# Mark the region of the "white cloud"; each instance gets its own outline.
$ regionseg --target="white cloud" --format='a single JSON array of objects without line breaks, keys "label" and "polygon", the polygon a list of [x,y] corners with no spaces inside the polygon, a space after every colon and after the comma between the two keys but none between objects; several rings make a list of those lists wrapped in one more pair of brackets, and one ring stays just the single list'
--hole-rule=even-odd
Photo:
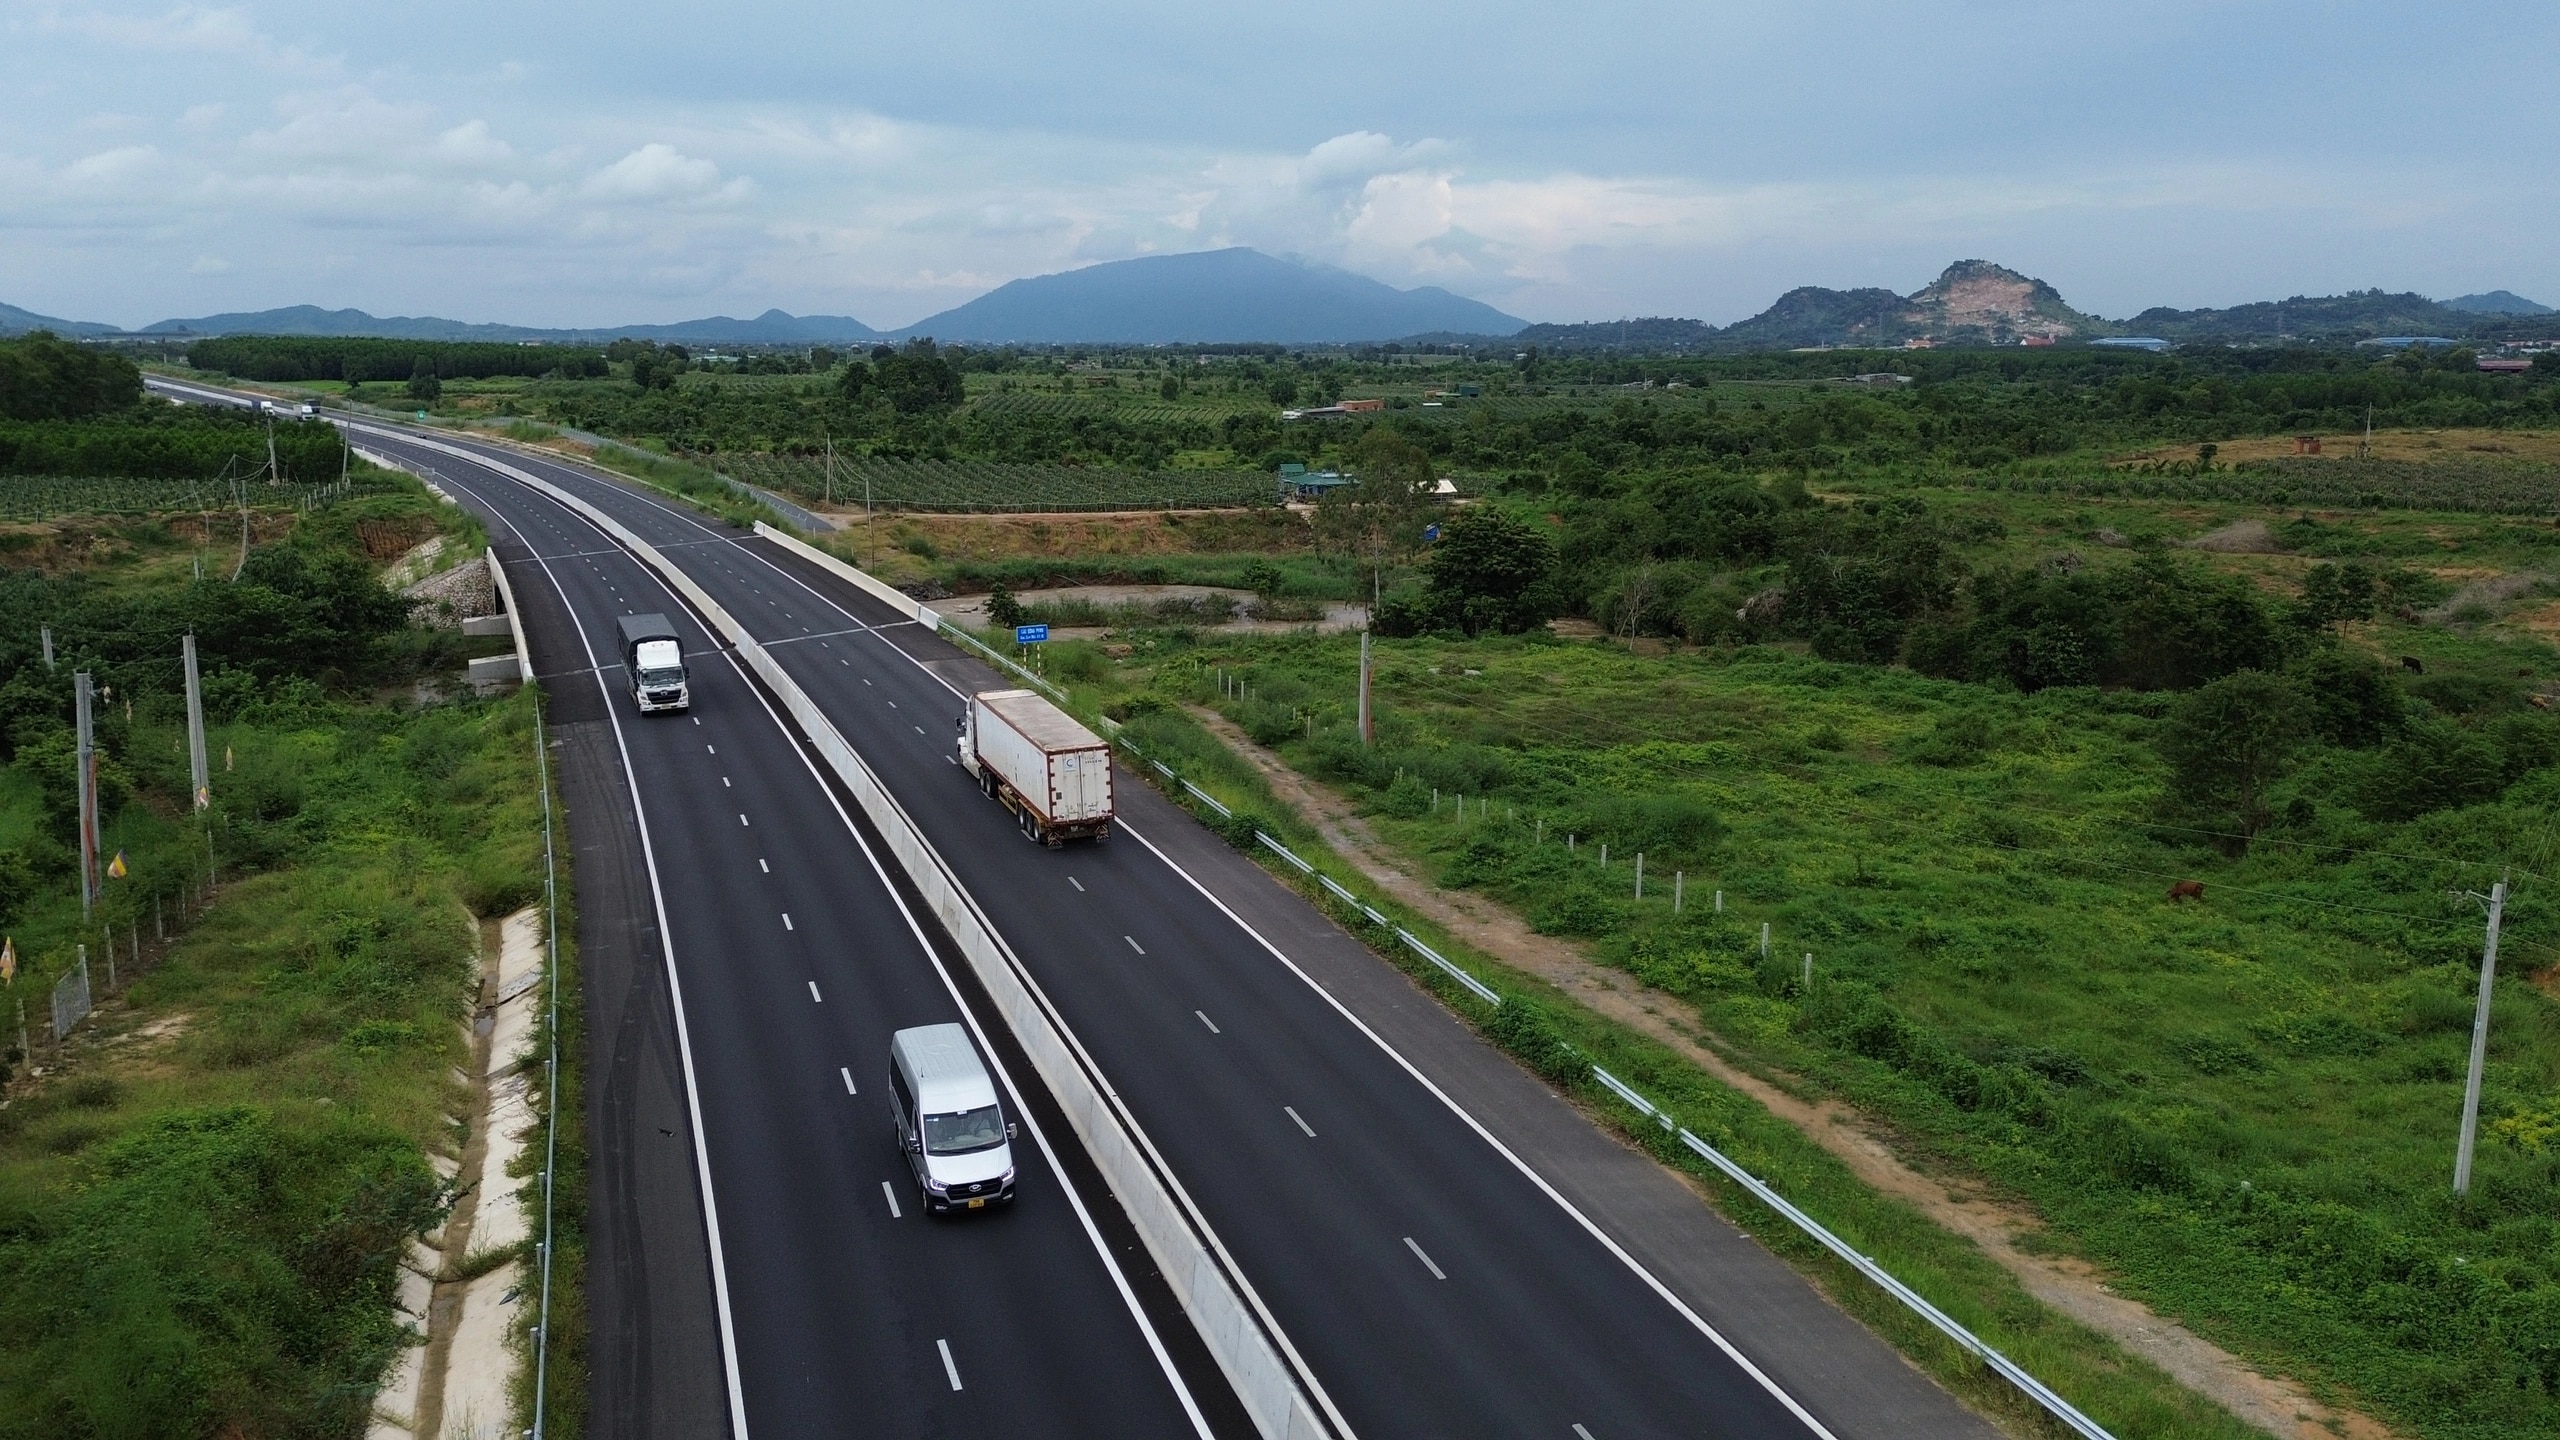
[{"label": "white cloud", "polygon": [[753,182],[744,177],[723,182],[716,162],[687,156],[665,142],[651,142],[590,175],[579,189],[584,196],[611,204],[689,203],[694,204],[734,204],[752,196]]},{"label": "white cloud", "polygon": [[336,62],[316,57],[299,46],[285,45],[258,28],[242,9],[183,4],[151,16],[120,14],[86,6],[71,12],[51,8],[40,17],[41,29],[73,34],[117,48],[147,52],[193,53],[244,59],[272,68],[308,71],[334,69]]}]

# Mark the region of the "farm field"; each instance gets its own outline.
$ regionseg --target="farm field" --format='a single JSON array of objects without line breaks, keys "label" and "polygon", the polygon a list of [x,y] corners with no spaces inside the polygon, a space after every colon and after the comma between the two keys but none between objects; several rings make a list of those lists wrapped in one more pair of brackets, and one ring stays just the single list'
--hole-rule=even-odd
[{"label": "farm field", "polygon": [[831,483],[823,457],[730,454],[717,457],[719,467],[736,479],[809,500],[860,506],[866,495],[873,505],[898,509],[945,511],[1117,511],[1137,509],[1191,509],[1274,504],[1273,478],[1257,472],[1197,470],[1132,471],[1069,465],[1032,465],[973,460],[914,460],[871,457],[838,457]]},{"label": "farm field", "polygon": [[[2011,1197],[2049,1223],[2048,1242],[2098,1263],[2111,1282],[2235,1352],[2428,1438],[2560,1435],[2560,1149],[2560,1007],[2544,987],[2560,954],[2548,878],[2560,862],[2560,736],[2529,699],[2556,689],[2548,528],[2468,513],[2333,512],[1936,491],[1931,503],[1993,510],[2004,529],[1967,553],[1982,565],[2076,548],[2093,566],[2133,562],[2087,538],[2098,528],[2154,537],[2192,568],[2245,578],[2270,600],[2294,596],[2322,554],[2388,555],[2441,581],[2443,597],[2415,614],[2346,624],[2340,643],[2360,655],[2424,657],[2392,687],[2416,734],[2506,736],[2482,784],[2414,809],[2379,798],[2426,752],[2406,744],[2311,749],[2279,782],[2269,828],[2241,847],[2222,823],[2165,806],[2168,694],[2058,687],[2034,693],[1813,658],[1796,645],[1717,645],[1640,654],[1618,641],[1436,636],[1378,643],[1379,745],[1364,752],[1352,729],[1356,645],[1333,639],[1126,632],[1127,659],[1052,657],[1098,701],[1161,727],[1184,705],[1209,705],[1361,808],[1381,835],[1444,885],[1483,892],[1689,1005],[1717,1049],[1855,1104],[1950,1185]],[[2445,892],[2486,889],[2511,881],[2477,1179],[2461,1200],[2448,1183],[2482,929],[2478,907]],[[2183,542],[2255,522],[2288,548],[2179,552]],[[2201,903],[2166,899],[2187,878],[2203,884]]]}]

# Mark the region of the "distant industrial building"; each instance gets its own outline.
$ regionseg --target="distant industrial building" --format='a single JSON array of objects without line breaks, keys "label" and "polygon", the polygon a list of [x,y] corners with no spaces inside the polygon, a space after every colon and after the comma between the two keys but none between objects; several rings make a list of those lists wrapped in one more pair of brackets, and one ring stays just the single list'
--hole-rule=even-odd
[{"label": "distant industrial building", "polygon": [[2172,342],[2161,338],[2120,336],[2096,338],[2090,344],[2100,347],[2138,349],[2158,353],[2173,349]]},{"label": "distant industrial building", "polygon": [[2359,347],[2389,350],[2400,350],[2414,347],[2423,348],[2451,348],[2460,343],[2451,338],[2438,336],[2393,336],[2366,339],[2356,342]]}]

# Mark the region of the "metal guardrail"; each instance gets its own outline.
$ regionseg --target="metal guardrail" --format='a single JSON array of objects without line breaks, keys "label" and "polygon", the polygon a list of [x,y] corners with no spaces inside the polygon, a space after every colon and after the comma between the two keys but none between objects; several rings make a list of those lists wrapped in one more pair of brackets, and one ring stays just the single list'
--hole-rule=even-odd
[{"label": "metal guardrail", "polygon": [[[2115,1440],[2113,1435],[2026,1371],[1770,1188],[1601,1067],[1594,1065],[1591,1073],[1601,1085],[1678,1138],[1686,1146],[1974,1356],[2084,1440]],[[1319,884],[1488,1005],[1501,1007],[1503,996],[1320,871],[1276,838],[1257,829],[1254,839]],[[970,645],[1009,670],[1063,700],[1060,692],[919,604],[915,606],[919,620]],[[1231,819],[1233,810],[1121,735],[1118,742],[1196,800]],[[880,583],[859,571],[853,572],[874,587]]]},{"label": "metal guardrail", "polygon": [[1594,1064],[1590,1070],[1600,1084],[1665,1130],[1822,1246],[1847,1263],[2037,1403],[2069,1430],[2087,1440],[2114,1440],[2113,1435],[2023,1369],[1784,1198],[1736,1162],[1674,1121],[1668,1114],[1604,1069]]}]

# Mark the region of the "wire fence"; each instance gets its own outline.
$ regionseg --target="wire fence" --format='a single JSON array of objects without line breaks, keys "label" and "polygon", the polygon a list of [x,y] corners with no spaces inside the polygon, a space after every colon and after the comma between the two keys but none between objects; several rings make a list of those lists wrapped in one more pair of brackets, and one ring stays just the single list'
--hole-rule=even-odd
[{"label": "wire fence", "polygon": [[[2114,1440],[2113,1435],[2031,1374],[1789,1201],[1747,1169],[1675,1121],[1671,1115],[1595,1063],[1588,1068],[1595,1083],[1636,1110],[1826,1250],[1842,1260],[2025,1395],[2081,1440]],[[1503,994],[1442,954],[1272,836],[1256,828],[1253,840],[1430,964],[1484,1004],[1497,1008],[1505,1004]],[[1123,734],[1117,743],[1220,818],[1233,820],[1234,810],[1162,762],[1148,757]]]}]

